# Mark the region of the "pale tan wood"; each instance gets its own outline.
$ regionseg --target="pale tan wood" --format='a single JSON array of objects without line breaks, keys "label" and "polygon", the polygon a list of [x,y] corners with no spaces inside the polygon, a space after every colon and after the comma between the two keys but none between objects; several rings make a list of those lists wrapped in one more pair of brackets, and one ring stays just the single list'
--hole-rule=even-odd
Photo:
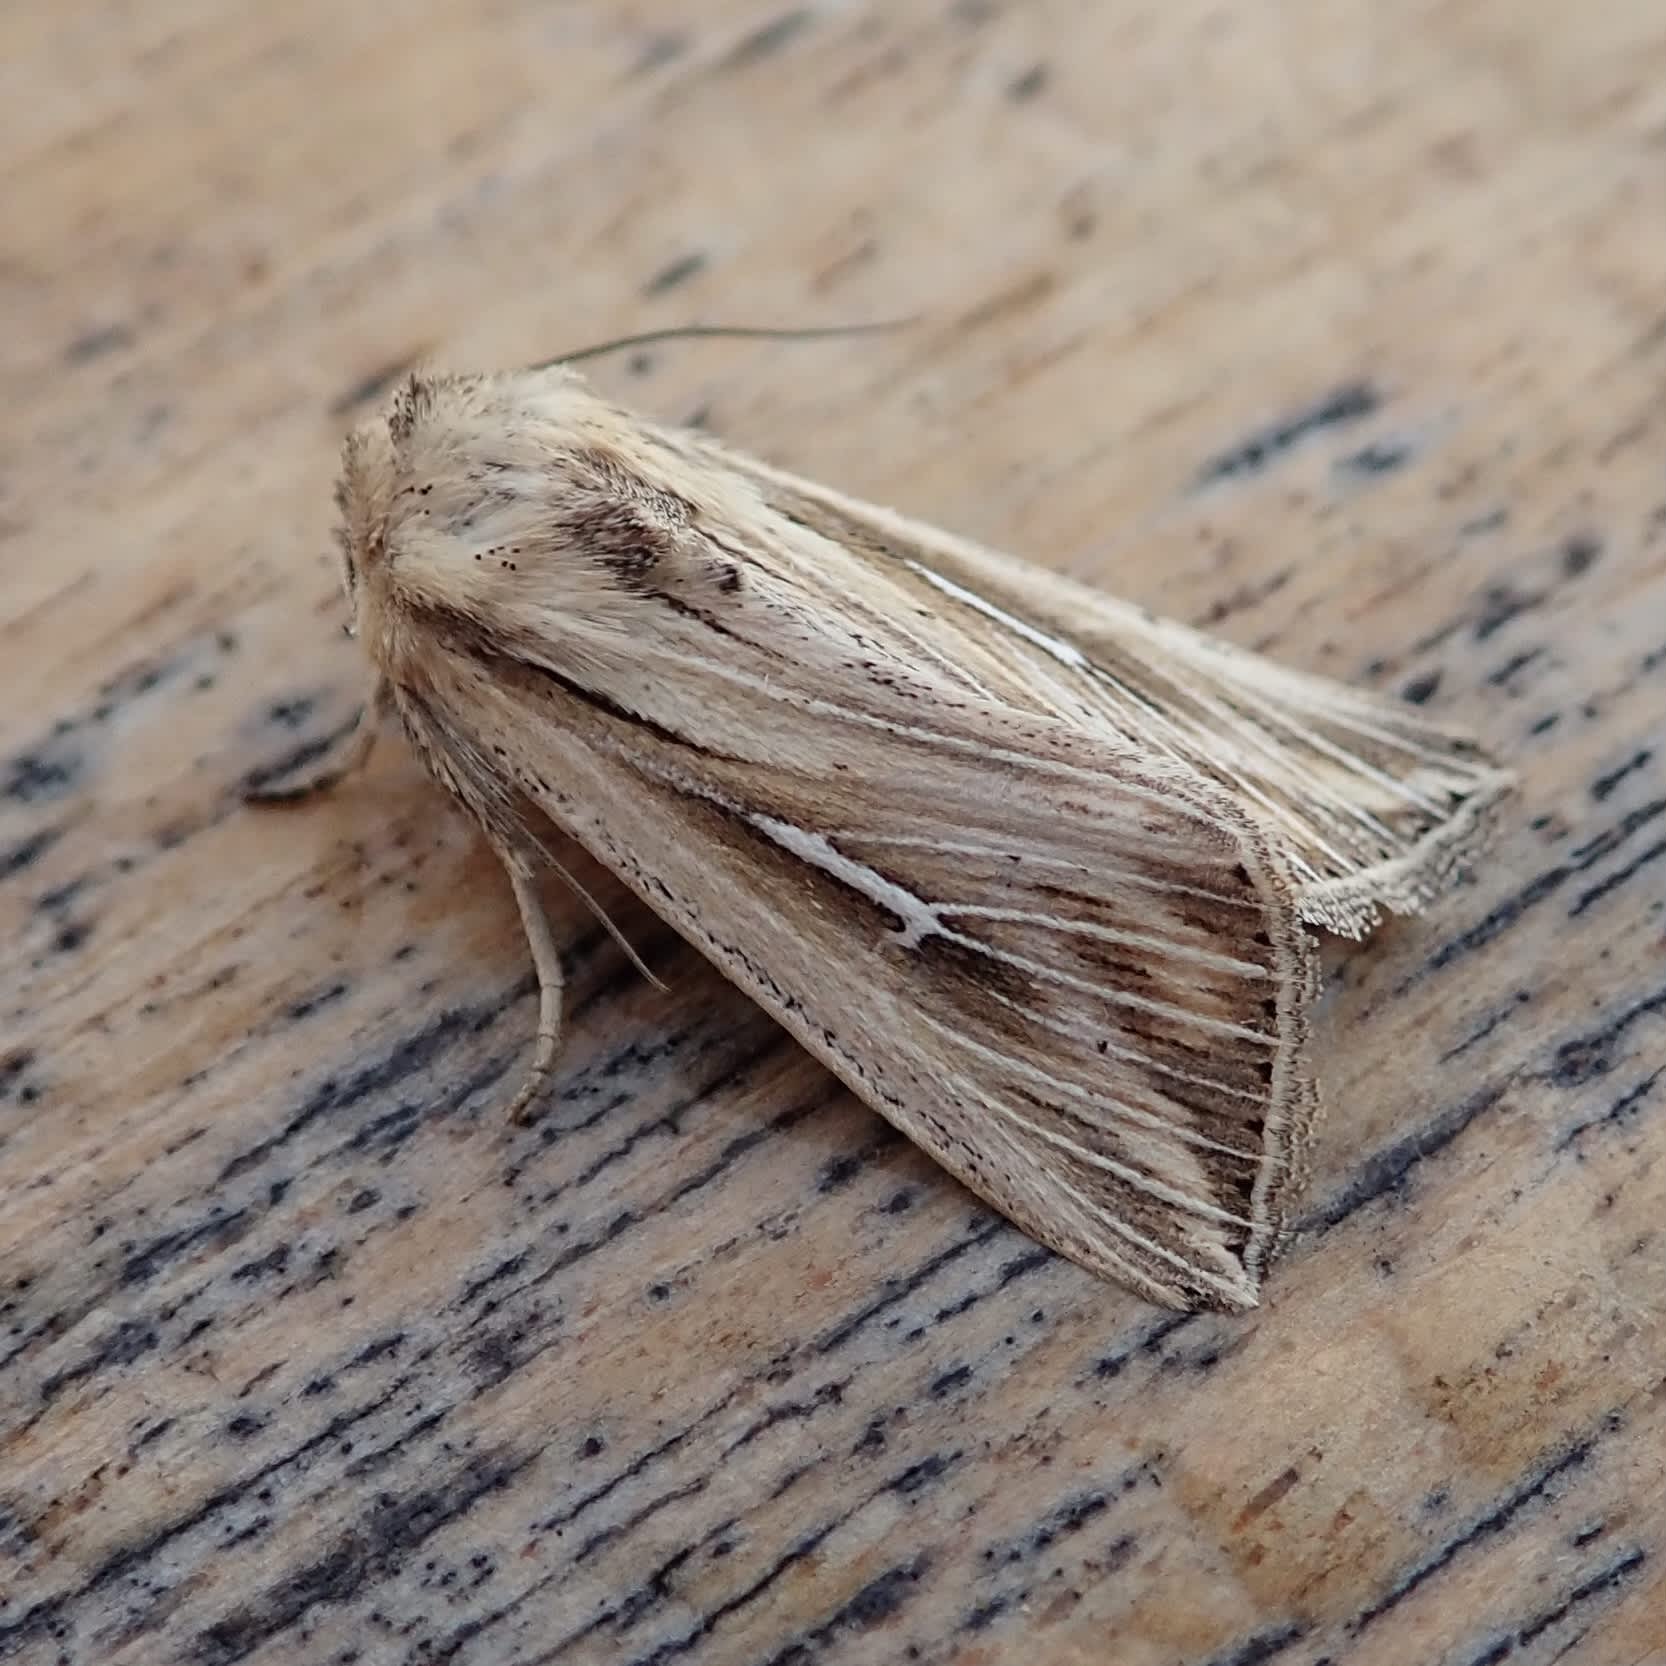
[{"label": "pale tan wood", "polygon": [[[1634,1662],[1666,1659],[1666,1132],[1666,736],[1666,149],[1666,17],[1642,0],[1095,4],[1088,0],[678,7],[411,0],[393,8],[76,0],[5,7],[0,475],[0,894],[9,951],[0,994],[0,1658],[116,1662],[699,1662]],[[515,1131],[499,1115],[533,1034],[535,1001],[513,900],[496,864],[395,742],[327,802],[252,813],[238,783],[340,728],[363,691],[327,552],[332,457],[365,387],[415,356],[509,365],[627,329],[694,319],[824,323],[914,311],[914,330],[834,345],[691,345],[597,368],[610,391],[857,492],[1057,565],[1307,667],[1424,698],[1521,764],[1525,797],[1489,863],[1436,913],[1331,956],[1311,1228],[1248,1319],[1167,1317],[1034,1250],[851,1102],[694,959],[604,887],[669,992],[657,993],[555,888],[548,903],[569,957],[568,1048],[542,1121]]]}]

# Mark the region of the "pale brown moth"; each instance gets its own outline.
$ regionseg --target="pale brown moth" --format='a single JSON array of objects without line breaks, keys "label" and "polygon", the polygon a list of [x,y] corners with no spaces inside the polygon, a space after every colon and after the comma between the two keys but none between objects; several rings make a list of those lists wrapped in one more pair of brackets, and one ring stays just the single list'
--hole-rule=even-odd
[{"label": "pale brown moth", "polygon": [[282,797],[333,782],[368,757],[380,717],[395,713],[427,767],[473,817],[505,864],[541,986],[535,1056],[512,1110],[522,1115],[552,1076],[561,1032],[561,957],[534,887],[551,826],[577,840],[874,1109],[1035,1238],[1097,1273],[1171,1306],[1251,1307],[1302,1177],[1317,1110],[1306,1029],[1317,977],[1310,925],[1361,937],[1384,912],[1417,912],[1476,844],[1509,779],[1470,742],[1396,701],[1288,670],[1060,577],[615,407],[560,364],[505,375],[412,375],[346,443],[338,492],[345,589],[375,680],[360,726],[331,767]]}]

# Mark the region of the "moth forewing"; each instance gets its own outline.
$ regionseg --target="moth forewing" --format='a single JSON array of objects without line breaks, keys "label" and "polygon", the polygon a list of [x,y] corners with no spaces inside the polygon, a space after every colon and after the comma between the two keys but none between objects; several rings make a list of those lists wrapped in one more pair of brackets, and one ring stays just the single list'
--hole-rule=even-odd
[{"label": "moth forewing", "polygon": [[[1302,1046],[1312,962],[1275,855],[1241,811],[1210,785],[1087,743],[1073,731],[970,703],[945,704],[929,729],[808,696],[813,680],[787,682],[742,725],[696,682],[679,723],[663,704],[649,720],[622,710],[616,689],[580,689],[526,664],[495,666],[491,698],[471,701],[468,650],[439,641],[417,717],[424,749],[445,754],[460,796],[486,820],[497,788],[479,763],[504,749],[519,789],[612,870],[870,1104],[1030,1233],[1097,1271],[1171,1303],[1240,1306],[1251,1302],[1313,1112]],[[457,736],[460,697],[472,729]]]},{"label": "moth forewing", "polygon": [[[1333,922],[1359,929],[1371,907],[1419,898],[1422,850],[1485,794],[1444,749],[1391,722],[1380,703],[1332,697],[1335,722],[1298,726],[1287,684],[1259,660],[1240,667],[1187,638],[1165,662],[1160,627],[1022,566],[607,406],[568,371],[410,380],[346,454],[341,492],[349,594],[380,682],[427,765],[478,821],[514,878],[543,987],[539,1055],[521,1100],[549,1073],[559,1012],[559,965],[529,882],[549,823],[576,838],[866,1101],[1032,1235],[1097,1272],[1175,1306],[1253,1304],[1316,1116],[1305,1045],[1315,955],[1301,921],[1325,886],[1344,888]],[[1393,745],[1361,766],[1339,734]],[[1303,820],[1301,795],[1330,780],[1324,815]],[[1227,756],[1209,753],[1210,722],[1225,719]],[[1086,620],[1081,641],[1062,633],[1061,615]]]},{"label": "moth forewing", "polygon": [[[1056,712],[1088,726],[1109,728],[1142,748],[1183,759],[1239,796],[1284,849],[1292,865],[1302,918],[1344,935],[1360,937],[1387,911],[1416,914],[1440,892],[1458,866],[1481,850],[1514,779],[1467,737],[1402,702],[1287,667],[1041,568],[742,456],[728,465],[747,474],[779,513],[866,551],[871,559],[913,577],[932,599],[943,644],[962,640],[961,657],[973,664],[979,642],[988,642],[1002,698],[1023,709]],[[714,460],[732,456],[702,437],[703,453]]]}]

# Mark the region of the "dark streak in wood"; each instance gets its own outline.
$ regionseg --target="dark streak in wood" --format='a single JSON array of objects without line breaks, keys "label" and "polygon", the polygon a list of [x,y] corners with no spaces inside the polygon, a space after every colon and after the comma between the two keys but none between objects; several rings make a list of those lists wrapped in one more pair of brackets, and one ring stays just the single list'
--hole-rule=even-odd
[{"label": "dark streak in wood", "polygon": [[8,760],[0,777],[0,799],[28,805],[61,798],[80,783],[86,767],[85,755],[76,750],[49,742],[45,747],[18,754]]},{"label": "dark streak in wood", "polygon": [[1498,1503],[1407,1569],[1382,1596],[1348,1622],[1347,1631],[1358,1636],[1467,1551],[1508,1528],[1522,1512],[1555,1495],[1555,1484],[1584,1465],[1595,1449],[1599,1438],[1595,1433],[1543,1458],[1523,1482],[1509,1491]]},{"label": "dark streak in wood", "polygon": [[1049,65],[1037,62],[1010,81],[1007,88],[1008,97],[1014,102],[1021,103],[1034,99],[1046,89],[1050,78]]},{"label": "dark streak in wood", "polygon": [[1305,1638],[1311,1628],[1304,1622],[1292,1621],[1261,1630],[1228,1652],[1211,1658],[1204,1666],[1263,1666]]},{"label": "dark streak in wood", "polygon": [[1594,780],[1590,788],[1591,797],[1597,802],[1602,803],[1632,774],[1647,767],[1652,762],[1654,755],[1652,748],[1644,747],[1637,750],[1629,760]]},{"label": "dark streak in wood", "polygon": [[665,294],[679,287],[706,269],[709,260],[704,253],[693,252],[672,262],[653,275],[642,287],[643,297],[653,297]]},{"label": "dark streak in wood", "polygon": [[1614,1046],[1631,1026],[1666,1009],[1666,988],[1629,1003],[1600,1026],[1558,1046],[1547,1074],[1550,1080],[1562,1087],[1580,1087],[1597,1077],[1607,1074],[1614,1066]]},{"label": "dark streak in wood", "polygon": [[[312,764],[327,756],[356,728],[358,720],[356,715],[334,729],[311,740],[300,743],[268,764],[256,766],[245,773],[238,785],[241,796],[264,795],[286,777],[299,774]],[[266,802],[282,802],[281,797],[271,793]]]},{"label": "dark streak in wood", "polygon": [[1666,1066],[1662,1066],[1651,1073],[1617,1099],[1597,1116],[1584,1119],[1571,1127],[1558,1143],[1558,1151],[1577,1147],[1586,1134],[1596,1131],[1621,1127],[1634,1118],[1640,1107],[1650,1098],[1656,1085],[1666,1073]]},{"label": "dark streak in wood", "polygon": [[1630,812],[1615,827],[1575,850],[1568,861],[1542,873],[1493,909],[1480,923],[1443,945],[1426,961],[1427,970],[1438,971],[1465,955],[1473,953],[1518,924],[1529,911],[1561,889],[1569,881],[1618,849],[1632,834],[1666,812],[1666,799],[1659,799]]},{"label": "dark streak in wood", "polygon": [[1395,472],[1406,465],[1414,455],[1414,449],[1408,442],[1395,440],[1380,440],[1338,459],[1334,466],[1337,474],[1361,478],[1376,478]]},{"label": "dark streak in wood", "polygon": [[688,36],[670,30],[651,36],[643,46],[632,68],[632,75],[647,74],[673,63],[686,56],[693,44]]},{"label": "dark streak in wood", "polygon": [[133,345],[135,338],[131,327],[121,322],[91,328],[75,336],[64,348],[62,357],[65,364],[75,368]]},{"label": "dark streak in wood", "polygon": [[809,8],[797,8],[784,13],[745,36],[726,54],[719,67],[724,70],[736,70],[750,67],[783,51],[810,28],[815,19],[815,12]]},{"label": "dark streak in wood", "polygon": [[1193,479],[1194,490],[1257,474],[1292,451],[1305,440],[1333,428],[1349,425],[1375,413],[1382,404],[1382,396],[1369,383],[1361,381],[1342,385],[1312,405],[1253,433],[1250,437],[1204,463]]},{"label": "dark streak in wood", "polygon": [[1562,569],[1565,576],[1570,579],[1581,576],[1591,568],[1601,556],[1603,547],[1600,539],[1588,534],[1582,534],[1569,538],[1562,548]]},{"label": "dark streak in wood", "polygon": [[1422,1126],[1359,1163],[1354,1179],[1298,1222],[1298,1232],[1330,1229],[1386,1195],[1402,1190],[1417,1167],[1449,1145],[1504,1098],[1505,1086],[1496,1085],[1481,1089],[1432,1118]]},{"label": "dark streak in wood", "polygon": [[1666,840],[1659,840],[1647,847],[1633,860],[1581,894],[1569,912],[1569,918],[1575,918],[1635,877],[1637,873],[1666,855]]},{"label": "dark streak in wood", "polygon": [[1472,635],[1477,642],[1486,641],[1516,619],[1542,605],[1547,598],[1544,592],[1522,592],[1508,582],[1488,586],[1483,598],[1480,612],[1472,627]]},{"label": "dark streak in wood", "polygon": [[471,1458],[443,1482],[406,1496],[382,1494],[352,1530],[342,1536],[329,1551],[268,1589],[255,1601],[207,1628],[199,1636],[192,1656],[201,1666],[233,1666],[293,1627],[317,1606],[345,1603],[367,1583],[384,1577],[436,1532],[468,1514],[482,1498],[507,1486],[532,1460],[506,1451]]},{"label": "dark streak in wood", "polygon": [[50,849],[63,836],[63,828],[48,827],[40,830],[0,853],[0,882],[7,880],[29,867]]}]

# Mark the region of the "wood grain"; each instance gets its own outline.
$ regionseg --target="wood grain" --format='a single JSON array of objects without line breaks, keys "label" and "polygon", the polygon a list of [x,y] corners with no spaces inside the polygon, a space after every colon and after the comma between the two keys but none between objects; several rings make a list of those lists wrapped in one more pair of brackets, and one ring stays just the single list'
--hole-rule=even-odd
[{"label": "wood grain", "polygon": [[[6,6],[0,444],[0,919],[0,1658],[45,1663],[862,1663],[1369,1666],[1666,1661],[1666,720],[1666,18],[1642,0],[1095,4],[1090,0],[824,0],[793,8],[413,0],[378,8],[216,0]],[[1472,726],[1524,771],[1523,802],[1488,863],[1432,916],[1331,956],[1320,1065],[1330,1107],[1303,1237],[1248,1318],[1164,1315],[1032,1247],[867,1114],[638,910],[620,915],[670,992],[647,986],[579,909],[555,898],[578,995],[557,1098],[528,1131],[497,1114],[534,1023],[524,945],[494,863],[397,744],[330,801],[283,813],[244,810],[239,785],[319,748],[361,693],[328,553],[330,476],[341,429],[412,359],[507,366],[629,329],[694,320],[819,324],[918,312],[910,330],[831,344],[689,344],[597,367],[609,391],[846,488],[1051,563],[1306,667],[1397,692]]]}]

